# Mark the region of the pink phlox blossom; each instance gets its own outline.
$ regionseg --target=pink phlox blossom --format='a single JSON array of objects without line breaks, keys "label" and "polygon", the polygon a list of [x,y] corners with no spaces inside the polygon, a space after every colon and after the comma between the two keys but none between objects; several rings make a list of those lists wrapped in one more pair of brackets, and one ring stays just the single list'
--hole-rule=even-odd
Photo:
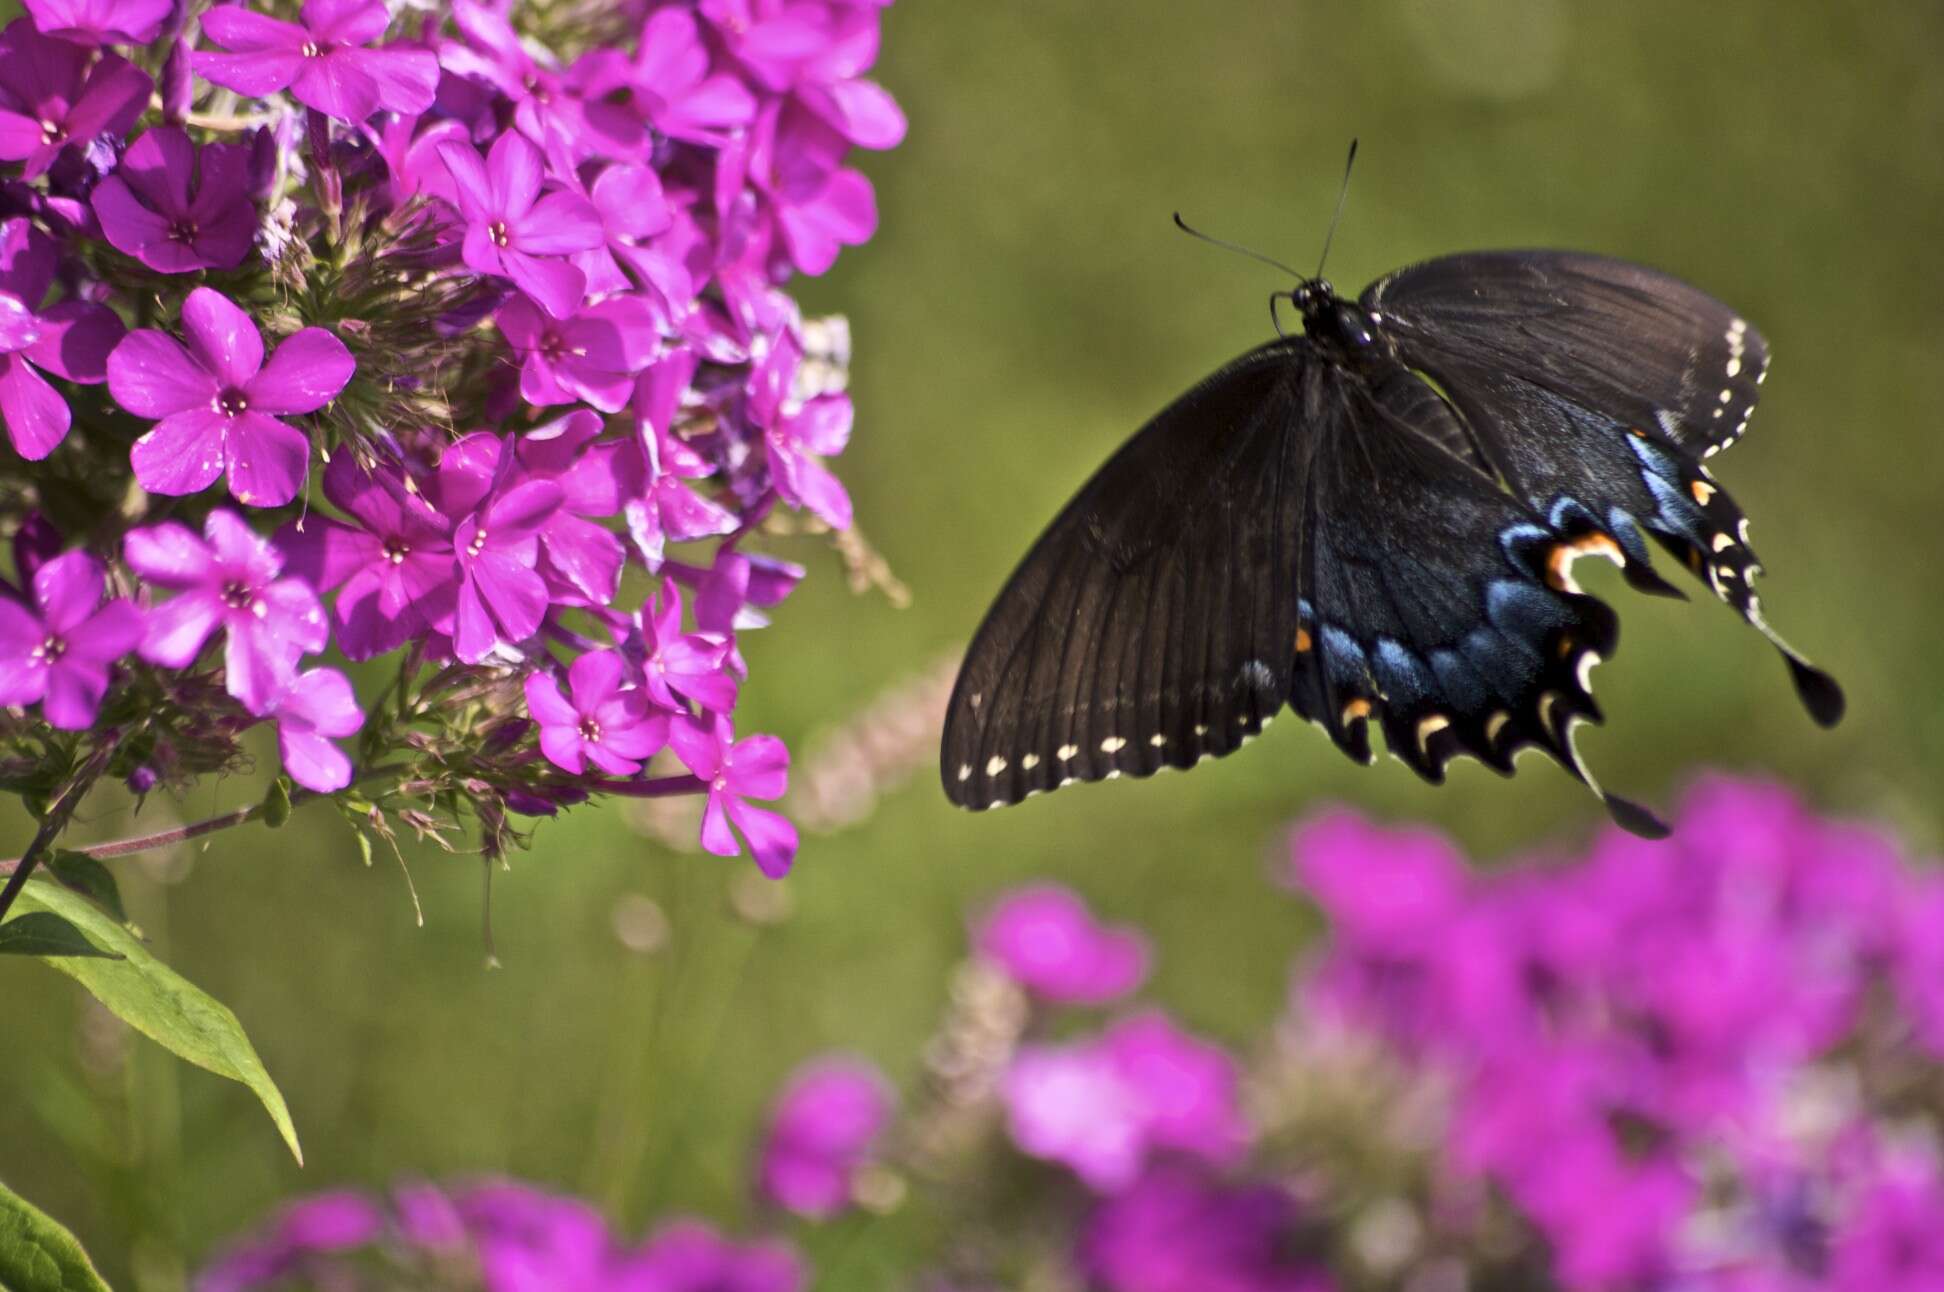
[{"label": "pink phlox blossom", "polygon": [[514,295],[497,313],[495,321],[521,364],[519,391],[523,401],[538,408],[583,401],[608,414],[625,408],[634,390],[634,377],[651,359],[660,339],[649,303],[636,295],[613,295],[581,307],[569,317],[554,318],[523,295]]},{"label": "pink phlox blossom", "polygon": [[685,710],[690,701],[715,714],[727,714],[735,705],[738,689],[736,678],[727,670],[730,643],[718,634],[681,632],[683,606],[679,588],[671,581],[665,581],[653,599],[642,606],[636,616],[642,685],[656,704],[668,710]]},{"label": "pink phlox blossom", "polygon": [[728,49],[763,87],[773,93],[790,91],[802,105],[859,147],[887,149],[901,142],[907,129],[904,115],[886,90],[861,76],[875,63],[879,48],[880,19],[871,8],[819,3],[768,4],[760,0],[703,0],[698,9],[716,28]]},{"label": "pink phlox blossom", "polygon": [[678,348],[649,365],[638,377],[633,403],[634,433],[603,458],[603,467],[610,473],[630,535],[650,571],[661,569],[666,543],[732,533],[739,525],[734,512],[698,494],[683,481],[712,476],[717,468],[674,432],[674,420],[699,362],[693,351]]},{"label": "pink phlox blossom", "polygon": [[794,1250],[777,1240],[761,1240],[741,1245],[723,1237],[701,1221],[679,1220],[664,1225],[637,1250],[620,1261],[610,1286],[627,1288],[634,1292],[802,1292],[808,1283],[808,1274]]},{"label": "pink phlox blossom", "polygon": [[430,492],[434,505],[453,520],[452,542],[459,573],[457,599],[451,625],[438,625],[452,637],[454,654],[463,662],[476,663],[499,649],[514,647],[537,631],[550,603],[545,582],[538,572],[539,532],[560,506],[563,492],[553,481],[529,477],[512,454],[503,454],[499,438],[479,432],[453,443],[444,452]]},{"label": "pink phlox blossom", "polygon": [[23,217],[0,223],[0,415],[15,451],[30,461],[44,458],[65,439],[72,421],[67,400],[40,375],[42,370],[78,384],[99,384],[107,379],[107,358],[126,332],[115,311],[102,304],[74,299],[43,307],[55,274],[57,255],[53,242]]},{"label": "pink phlox blossom", "polygon": [[319,668],[302,673],[271,701],[270,710],[276,721],[280,753],[285,772],[300,786],[323,794],[347,787],[354,773],[351,762],[332,740],[354,734],[363,726],[363,717],[348,679],[335,669]]},{"label": "pink phlox blossom", "polygon": [[701,837],[702,847],[718,856],[736,856],[741,849],[734,831],[740,831],[760,871],[774,879],[788,873],[799,843],[795,825],[778,813],[752,806],[746,799],[779,799],[787,789],[788,753],[780,739],[761,734],[735,741],[729,719],[721,716],[705,719],[678,717],[671,726],[668,742],[684,765],[708,787]]},{"label": "pink phlox blossom", "polygon": [[669,714],[651,709],[647,694],[627,685],[625,662],[617,651],[606,649],[582,653],[568,669],[568,691],[564,696],[555,677],[547,670],[530,673],[523,684],[529,712],[540,726],[540,745],[548,760],[569,773],[580,774],[588,761],[610,776],[627,777],[639,772],[642,763],[668,742]]},{"label": "pink phlox blossom", "polygon": [[757,101],[738,76],[715,69],[692,13],[684,7],[669,5],[651,14],[644,26],[627,82],[637,107],[657,132],[670,138],[708,146],[721,146],[734,131],[748,125],[756,113]]},{"label": "pink phlox blossom", "polygon": [[342,453],[325,468],[323,486],[325,497],[350,518],[347,522],[316,514],[281,530],[277,540],[291,570],[322,592],[338,588],[333,611],[336,641],[348,659],[361,660],[383,654],[452,620],[456,607],[459,571],[453,548],[451,519],[436,510],[393,463],[367,469]]},{"label": "pink phlox blossom", "polygon": [[1148,972],[1150,951],[1146,937],[1132,927],[1110,927],[1098,921],[1079,896],[1063,886],[1041,883],[1012,891],[999,898],[974,932],[974,944],[979,953],[1036,996],[1053,1003],[1102,1004],[1120,998],[1137,988]]},{"label": "pink phlox blossom", "polygon": [[220,508],[210,511],[200,537],[176,521],[129,532],[123,543],[127,565],[152,586],[174,590],[177,595],[147,611],[141,654],[152,662],[179,669],[191,666],[210,635],[220,628],[225,631],[225,684],[228,691],[254,713],[264,714],[275,695],[294,682],[300,656],[321,652],[328,643],[328,623],[315,591],[303,578],[279,577],[284,563],[282,554],[231,510]]},{"label": "pink phlox blossom", "polygon": [[539,532],[541,559],[538,567],[548,586],[550,600],[557,605],[607,606],[614,600],[626,559],[626,548],[619,537],[597,521],[618,514],[621,503],[593,445],[603,431],[600,416],[583,408],[519,436],[515,443],[520,465],[533,478],[552,480],[561,488],[561,506],[549,516]]},{"label": "pink phlox blossom", "polygon": [[147,328],[130,333],[108,359],[108,385],[116,401],[131,413],[159,421],[133,445],[132,458],[137,480],[150,492],[174,495],[196,493],[226,474],[232,495],[248,506],[279,506],[294,499],[308,474],[310,439],[278,416],[312,412],[333,400],[351,378],[356,365],[341,340],[323,328],[305,328],[282,342],[266,362],[262,338],[253,319],[216,290],[200,286],[190,293],[181,312],[187,347],[165,332]]},{"label": "pink phlox blossom", "polygon": [[79,45],[41,34],[28,19],[15,19],[0,35],[0,160],[23,161],[22,178],[33,179],[43,174],[69,145],[84,146],[104,134],[118,141],[131,127],[147,103],[153,87],[149,76],[118,55],[103,52],[97,59]]},{"label": "pink phlox blossom", "polygon": [[604,235],[600,214],[586,197],[562,188],[543,195],[544,157],[538,148],[518,133],[500,134],[484,158],[470,145],[446,141],[438,146],[450,172],[459,209],[467,224],[462,253],[466,264],[481,274],[508,278],[556,318],[570,318],[585,296],[585,274],[566,257],[601,245]]},{"label": "pink phlox blossom", "polygon": [[1218,1165],[1232,1163],[1247,1150],[1252,1133],[1240,1110],[1238,1066],[1222,1048],[1187,1034],[1159,1011],[1147,1011],[1119,1022],[1098,1037],[1063,1046],[1028,1046],[1020,1051],[1001,1082],[1012,1139],[1025,1153],[1064,1163],[1097,1191],[1112,1192],[1129,1186],[1155,1152],[1181,1153]]},{"label": "pink phlox blossom", "polygon": [[830,1056],[802,1066],[790,1078],[772,1108],[757,1167],[757,1188],[764,1197],[791,1212],[818,1219],[833,1216],[850,1205],[855,1174],[867,1163],[893,1109],[893,1094],[879,1069],[858,1057]]},{"label": "pink phlox blossom", "polygon": [[391,19],[384,0],[305,0],[296,23],[284,21],[232,4],[219,4],[201,14],[202,33],[230,52],[195,52],[193,70],[206,79],[243,95],[260,98],[287,89],[298,102],[330,117],[356,125],[380,109],[412,115],[432,107],[438,82],[439,60],[427,49],[367,48],[382,37]]},{"label": "pink phlox blossom", "polygon": [[47,723],[63,730],[84,730],[91,726],[108,687],[111,667],[136,647],[142,636],[142,614],[131,601],[117,598],[103,602],[104,574],[101,565],[85,552],[73,551],[47,561],[34,570],[31,580],[32,605],[0,596],[0,706],[25,706],[39,701]]},{"label": "pink phlox blossom", "polygon": [[115,44],[137,46],[147,45],[160,34],[162,26],[176,10],[175,0],[23,0],[25,8],[40,32],[87,47]]},{"label": "pink phlox blossom", "polygon": [[817,276],[831,268],[843,246],[863,244],[875,231],[878,219],[874,189],[866,176],[841,164],[849,143],[819,118],[772,100],[760,110],[752,129],[725,148],[718,163],[716,194],[718,214],[730,226],[729,241],[742,244],[739,260],[766,268],[771,249],[778,243],[791,264],[804,273]]},{"label": "pink phlox blossom", "polygon": [[837,530],[848,528],[852,520],[852,504],[840,481],[817,459],[841,453],[848,442],[854,411],[847,395],[820,395],[804,401],[793,396],[791,386],[803,357],[802,347],[793,330],[778,334],[769,352],[751,375],[746,402],[751,422],[763,431],[768,463],[777,492],[791,505],[809,510]]},{"label": "pink phlox blossom", "polygon": [[119,250],[161,273],[185,273],[203,269],[236,267],[250,253],[258,216],[249,191],[250,151],[243,145],[215,143],[196,147],[181,127],[164,125],[148,130],[127,149],[118,168],[97,186],[90,201],[105,238]]}]

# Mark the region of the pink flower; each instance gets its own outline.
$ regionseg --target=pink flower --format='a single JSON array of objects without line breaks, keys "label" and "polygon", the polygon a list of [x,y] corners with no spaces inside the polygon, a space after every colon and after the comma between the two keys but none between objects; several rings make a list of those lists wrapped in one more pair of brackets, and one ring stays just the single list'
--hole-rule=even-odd
[{"label": "pink flower", "polygon": [[538,408],[581,401],[612,414],[626,406],[634,387],[634,376],[650,359],[659,339],[647,303],[635,296],[610,296],[565,318],[551,317],[524,295],[516,295],[498,312],[495,321],[521,362],[520,397]]},{"label": "pink flower", "polygon": [[746,798],[773,799],[781,797],[787,788],[788,752],[779,738],[762,734],[735,741],[727,718],[717,717],[710,723],[686,716],[675,719],[668,741],[686,767],[709,786],[700,842],[707,851],[720,856],[735,856],[741,850],[731,824],[747,839],[751,854],[762,873],[776,879],[788,873],[798,845],[797,829],[781,814],[751,806]]},{"label": "pink flower", "polygon": [[1015,890],[1002,897],[980,924],[975,936],[976,949],[1040,999],[1056,1003],[1102,1004],[1126,995],[1139,985],[1148,970],[1149,950],[1145,937],[1132,928],[1111,928],[1097,921],[1079,896],[1062,886],[1043,884]]},{"label": "pink flower", "polygon": [[791,330],[778,334],[769,353],[751,376],[748,397],[751,422],[764,430],[764,442],[776,490],[790,505],[808,509],[837,530],[848,529],[852,520],[851,502],[841,482],[816,459],[840,453],[848,442],[854,412],[849,399],[844,395],[821,396],[804,401],[792,398],[791,385],[802,359],[802,346]]},{"label": "pink flower", "polygon": [[811,1218],[828,1218],[849,1205],[855,1173],[867,1160],[891,1113],[892,1095],[887,1081],[875,1067],[860,1059],[837,1056],[812,1062],[794,1073],[773,1108],[758,1167],[757,1187],[764,1196],[783,1208]]},{"label": "pink flower", "polygon": [[555,677],[542,671],[530,674],[523,683],[529,712],[540,725],[540,745],[548,760],[577,776],[589,760],[610,776],[630,777],[667,742],[669,723],[667,714],[650,712],[647,699],[640,691],[625,689],[623,659],[615,650],[597,650],[580,655],[568,670],[570,699],[563,695]]},{"label": "pink flower", "polygon": [[45,720],[56,728],[82,731],[92,725],[108,684],[110,667],[136,646],[142,635],[141,613],[131,602],[119,598],[103,604],[104,578],[101,566],[84,552],[74,551],[45,562],[34,571],[31,583],[32,607],[0,596],[0,706],[22,706],[41,701]]},{"label": "pink flower", "polygon": [[306,328],[285,341],[266,362],[261,337],[252,319],[216,290],[201,286],[189,294],[181,315],[189,347],[160,331],[145,328],[130,334],[108,359],[108,383],[117,402],[136,415],[161,420],[135,443],[131,457],[138,481],[151,492],[176,495],[198,492],[226,473],[232,495],[248,506],[277,506],[292,501],[307,476],[310,439],[275,415],[313,412],[334,399],[352,377],[356,365],[340,340],[322,328]]},{"label": "pink flower", "polygon": [[352,735],[363,726],[363,716],[348,680],[338,670],[314,669],[300,675],[270,703],[270,712],[276,718],[280,754],[284,768],[294,782],[319,793],[330,793],[349,784],[354,770],[349,760],[330,739]]},{"label": "pink flower", "polygon": [[41,32],[85,46],[113,44],[145,45],[154,40],[174,7],[174,0],[24,0],[24,6]]},{"label": "pink flower", "polygon": [[1065,1164],[1097,1191],[1115,1192],[1131,1183],[1153,1153],[1170,1150],[1219,1165],[1234,1162],[1247,1148],[1252,1134],[1240,1111],[1238,1070],[1234,1060],[1219,1047],[1188,1035],[1156,1010],[1120,1022],[1098,1038],[1065,1046],[1027,1046],[1016,1056],[1001,1084],[1013,1140],[1025,1153]]},{"label": "pink flower", "polygon": [[728,643],[718,636],[681,633],[682,603],[679,587],[666,580],[652,602],[644,603],[636,617],[642,643],[644,688],[657,705],[670,710],[683,710],[690,700],[714,713],[727,713],[734,707],[738,689],[736,679],[727,672]]},{"label": "pink flower", "polygon": [[84,145],[104,134],[119,138],[132,126],[151,95],[151,78],[117,55],[105,54],[93,62],[84,47],[41,34],[28,20],[18,19],[0,33],[0,159],[25,161],[21,177],[32,180],[45,172],[68,145]]},{"label": "pink flower", "polygon": [[201,15],[203,33],[233,53],[195,52],[193,70],[210,81],[249,96],[262,97],[287,88],[300,103],[338,120],[359,124],[381,108],[403,114],[421,113],[433,104],[439,73],[437,57],[428,50],[364,48],[383,35],[390,18],[383,0],[305,0],[298,23],[285,22],[230,4],[217,5]]},{"label": "pink flower", "polygon": [[178,590],[179,595],[148,612],[141,652],[149,660],[175,669],[191,666],[209,636],[220,627],[226,630],[225,679],[226,689],[254,713],[264,714],[275,696],[294,681],[299,657],[324,650],[329,638],[324,611],[311,585],[299,578],[277,578],[284,564],[281,554],[232,511],[219,507],[208,514],[201,539],[176,521],[130,532],[123,543],[128,566],[151,585]]},{"label": "pink flower", "polygon": [[464,262],[479,273],[508,278],[555,318],[568,318],[579,307],[585,292],[585,274],[564,257],[599,246],[604,239],[601,217],[589,201],[578,193],[558,190],[541,197],[544,158],[537,147],[517,133],[505,132],[496,139],[485,160],[468,144],[443,142],[438,149],[450,172],[459,208],[468,225],[463,247]]},{"label": "pink flower", "polygon": [[77,384],[98,384],[106,379],[106,362],[126,331],[119,318],[105,305],[73,299],[41,308],[54,276],[57,256],[52,242],[23,217],[0,223],[0,414],[15,450],[26,460],[42,460],[65,439],[72,420],[67,402],[39,373],[43,369]]},{"label": "pink flower", "polygon": [[241,145],[211,144],[197,148],[179,126],[159,126],[144,133],[129,147],[118,169],[100,182],[90,199],[106,239],[118,249],[161,273],[186,273],[201,269],[237,267],[249,254],[256,227],[256,210],[248,191],[249,150]]}]

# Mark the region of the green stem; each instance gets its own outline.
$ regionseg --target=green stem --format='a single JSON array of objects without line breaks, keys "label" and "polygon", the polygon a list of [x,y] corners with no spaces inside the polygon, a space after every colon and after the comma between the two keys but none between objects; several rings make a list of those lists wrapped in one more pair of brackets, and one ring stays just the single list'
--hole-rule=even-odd
[{"label": "green stem", "polygon": [[118,729],[111,728],[103,732],[95,750],[70,780],[54,803],[50,806],[29,846],[10,866],[11,873],[4,887],[0,889],[0,920],[4,918],[48,847],[67,825],[81,800],[107,766],[122,735]]}]

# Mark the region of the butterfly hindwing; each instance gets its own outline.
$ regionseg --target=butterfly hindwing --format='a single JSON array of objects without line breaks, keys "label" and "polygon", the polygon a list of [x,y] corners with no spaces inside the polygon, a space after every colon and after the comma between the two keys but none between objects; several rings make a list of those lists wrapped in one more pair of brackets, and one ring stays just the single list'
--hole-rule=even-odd
[{"label": "butterfly hindwing", "polygon": [[1289,686],[1296,619],[1293,586],[1309,447],[1297,407],[1303,373],[1316,364],[1307,341],[1292,339],[1260,347],[1216,373],[1168,407],[1115,454],[1050,525],[1003,589],[972,642],[948,710],[940,764],[947,797],[969,808],[1008,803],[1067,782],[1144,775],[1232,752],[1281,708]]},{"label": "butterfly hindwing", "polygon": [[1360,377],[1326,372],[1344,412],[1322,423],[1317,450],[1297,676],[1291,700],[1354,757],[1369,757],[1365,725],[1376,723],[1390,751],[1428,780],[1441,783],[1449,759],[1464,752],[1507,774],[1517,749],[1539,747],[1596,790],[1621,822],[1644,833],[1659,833],[1659,823],[1634,804],[1599,791],[1572,744],[1573,725],[1601,718],[1588,681],[1592,665],[1613,654],[1618,620],[1605,604],[1548,578],[1560,552],[1574,542],[1501,486],[1478,462],[1451,449],[1466,444],[1464,425],[1424,382],[1398,364]]},{"label": "butterfly hindwing", "polygon": [[[1767,363],[1767,344],[1725,306],[1675,279],[1626,263],[1563,253],[1481,253],[1443,258],[1383,279],[1366,291],[1364,302],[1381,313],[1403,360],[1434,378],[1454,403],[1502,480],[1555,527],[1583,537],[1581,552],[1611,556],[1635,586],[1653,592],[1673,591],[1651,568],[1643,529],[1776,646],[1809,713],[1824,726],[1839,720],[1844,706],[1840,687],[1768,627],[1750,581],[1762,570],[1748,543],[1746,517],[1700,460],[1740,434]],[[1697,371],[1715,371],[1709,395],[1692,396]],[[1712,438],[1696,428],[1728,428]]]}]

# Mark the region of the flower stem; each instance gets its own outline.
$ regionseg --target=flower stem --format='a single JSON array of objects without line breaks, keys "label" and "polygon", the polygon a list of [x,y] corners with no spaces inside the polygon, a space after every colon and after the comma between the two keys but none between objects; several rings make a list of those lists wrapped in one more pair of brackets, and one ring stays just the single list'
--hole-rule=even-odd
[{"label": "flower stem", "polygon": [[709,783],[694,775],[676,775],[638,781],[632,780],[595,779],[585,782],[589,791],[641,798],[665,797],[682,794],[705,792]]},{"label": "flower stem", "polygon": [[119,741],[120,730],[111,728],[103,732],[95,750],[69,781],[45,815],[34,837],[22,855],[10,864],[11,873],[4,887],[0,889],[0,920],[4,918],[48,847],[66,826],[83,797],[108,764]]}]

